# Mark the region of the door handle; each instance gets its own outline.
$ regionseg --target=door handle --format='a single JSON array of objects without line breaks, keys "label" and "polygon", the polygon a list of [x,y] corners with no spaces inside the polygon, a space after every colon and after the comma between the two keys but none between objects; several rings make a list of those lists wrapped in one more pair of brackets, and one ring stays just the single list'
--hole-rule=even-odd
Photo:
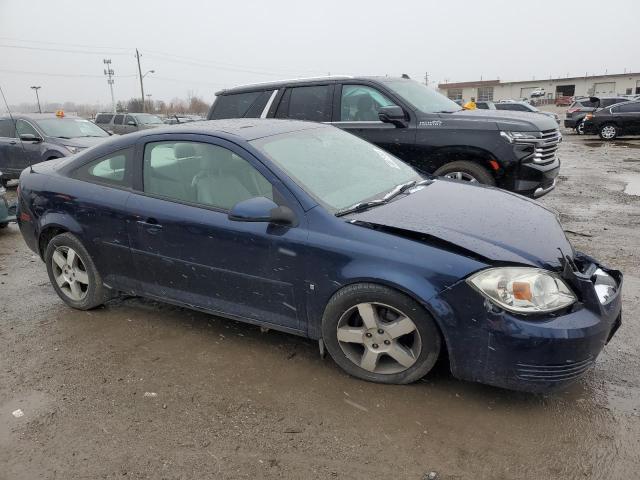
[{"label": "door handle", "polygon": [[152,218],[148,218],[145,220],[141,220],[137,221],[137,223],[147,230],[150,233],[154,234],[162,230],[162,225],[160,225],[156,219],[151,217]]},{"label": "door handle", "polygon": [[11,145],[15,145],[17,142],[14,140],[13,140],[8,143]]}]

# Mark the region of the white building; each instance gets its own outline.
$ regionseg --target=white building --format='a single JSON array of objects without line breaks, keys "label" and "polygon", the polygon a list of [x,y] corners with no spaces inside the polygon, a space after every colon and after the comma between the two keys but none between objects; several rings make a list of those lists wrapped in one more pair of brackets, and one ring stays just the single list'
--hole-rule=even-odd
[{"label": "white building", "polygon": [[640,94],[640,73],[624,73],[605,75],[561,78],[508,82],[502,82],[498,80],[487,80],[452,83],[442,83],[438,85],[438,90],[443,94],[454,100],[462,100],[467,101],[474,97],[479,101],[530,98],[532,91],[544,91],[544,98],[553,99],[563,96],[603,96]]}]

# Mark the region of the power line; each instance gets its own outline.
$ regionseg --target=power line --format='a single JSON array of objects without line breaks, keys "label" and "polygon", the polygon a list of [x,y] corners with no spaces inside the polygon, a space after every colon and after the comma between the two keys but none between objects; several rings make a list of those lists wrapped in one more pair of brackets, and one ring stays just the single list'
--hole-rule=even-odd
[{"label": "power line", "polygon": [[[104,78],[103,75],[85,74],[61,74],[46,72],[27,71],[17,70],[0,69],[0,72],[5,73],[13,74],[17,74],[36,75],[57,77],[78,78]],[[113,75],[113,77],[118,78],[126,78],[137,77],[137,74],[131,74],[129,75]]]},{"label": "power line", "polygon": [[32,40],[20,39],[14,37],[10,37],[0,36],[0,39],[5,40],[14,41],[24,43],[30,43],[50,45],[56,45],[74,47],[90,48],[131,51],[131,48],[125,47],[106,46],[102,46],[82,44],[74,44],[57,42]]},{"label": "power line", "polygon": [[45,51],[50,51],[66,53],[92,54],[101,55],[107,54],[112,55],[129,55],[129,53],[122,53],[102,51],[71,50],[67,49],[48,48],[40,47],[23,46],[17,45],[0,44],[0,47],[5,48],[11,48],[28,50]]},{"label": "power line", "polygon": [[[211,66],[217,68],[225,68],[225,67],[241,69],[248,69],[255,70],[250,67],[244,65],[232,64],[224,62],[201,60],[203,59],[198,58],[166,53],[152,50],[143,50],[150,56],[154,56],[169,57],[173,59],[177,59],[191,62],[203,65]],[[320,72],[315,70],[311,70],[304,68],[293,68],[288,70],[292,72],[305,72],[319,74]],[[267,72],[263,70],[259,70],[262,72],[273,74],[275,72]],[[283,73],[277,72],[278,76]],[[164,58],[168,60],[170,58]]]}]

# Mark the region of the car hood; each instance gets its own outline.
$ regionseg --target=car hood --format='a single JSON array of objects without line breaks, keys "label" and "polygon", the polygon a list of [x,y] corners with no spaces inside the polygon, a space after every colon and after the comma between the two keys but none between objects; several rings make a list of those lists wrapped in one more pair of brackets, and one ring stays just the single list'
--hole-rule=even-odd
[{"label": "car hood", "polygon": [[496,263],[522,264],[556,270],[562,266],[561,258],[568,256],[573,257],[573,250],[554,212],[527,198],[491,187],[477,186],[437,178],[433,183],[399,199],[363,212],[348,215],[346,219],[352,223],[362,223],[379,227],[388,227],[387,232],[416,238],[416,235],[407,235],[407,231],[426,236],[425,242],[435,239],[436,243],[453,245],[471,254]]},{"label": "car hood", "polygon": [[[448,118],[458,120],[467,120],[471,122],[481,122],[494,124],[497,130],[516,131],[541,131],[554,129],[558,128],[557,122],[550,117],[543,115],[532,115],[531,112],[520,112],[496,110],[474,109],[476,110],[461,110],[456,112],[439,114],[444,121]],[[432,115],[424,118],[419,118],[419,122],[433,119]]]},{"label": "car hood", "polygon": [[55,143],[76,147],[87,148],[96,145],[105,141],[111,137],[107,136],[108,137],[79,137],[67,139],[59,138],[55,138]]}]

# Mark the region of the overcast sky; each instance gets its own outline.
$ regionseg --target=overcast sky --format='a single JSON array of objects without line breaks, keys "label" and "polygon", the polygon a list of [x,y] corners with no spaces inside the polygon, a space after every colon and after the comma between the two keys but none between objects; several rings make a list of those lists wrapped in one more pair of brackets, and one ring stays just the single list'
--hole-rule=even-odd
[{"label": "overcast sky", "polygon": [[640,71],[640,42],[638,38],[639,0],[614,1],[588,0],[574,1],[433,1],[265,0],[260,1],[124,0],[0,0],[0,83],[11,104],[35,100],[30,85],[41,85],[41,101],[110,103],[108,84],[103,74],[103,58],[111,58],[115,75],[115,100],[126,100],[140,94],[134,48],[141,50],[143,73],[152,69],[156,72],[145,77],[145,93],[166,101],[193,93],[211,102],[217,90],[239,84],[294,77],[333,74],[407,74],[422,81],[428,71],[430,83],[484,79],[512,80],[623,71]]}]

